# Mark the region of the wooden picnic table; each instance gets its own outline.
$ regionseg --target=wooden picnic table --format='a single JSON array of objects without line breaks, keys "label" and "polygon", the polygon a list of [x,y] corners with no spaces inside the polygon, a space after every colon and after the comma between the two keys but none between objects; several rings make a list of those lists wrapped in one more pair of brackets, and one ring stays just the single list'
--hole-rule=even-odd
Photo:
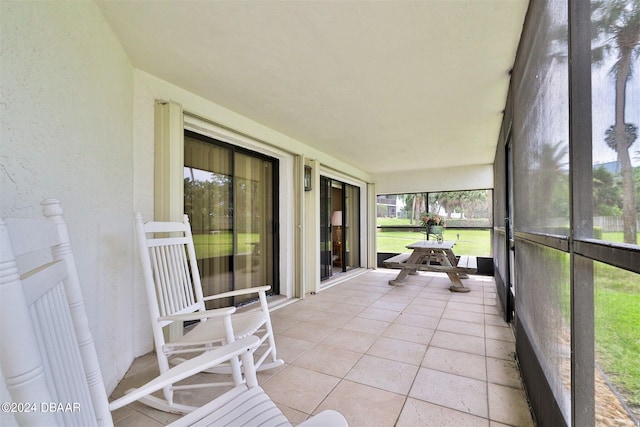
[{"label": "wooden picnic table", "polygon": [[[452,283],[450,290],[456,292],[468,292],[471,290],[465,287],[460,279],[467,278],[467,273],[475,273],[477,270],[477,258],[472,256],[461,256],[459,260],[455,255],[452,249],[455,244],[453,241],[443,241],[441,242],[425,240],[416,242],[405,247],[414,251],[411,253],[403,253],[390,258],[384,261],[385,266],[389,268],[398,268],[401,270],[395,280],[390,280],[389,284],[393,286],[402,285],[408,275],[417,275],[419,271],[426,271],[443,272],[447,274]],[[435,262],[438,264],[431,264]]]}]

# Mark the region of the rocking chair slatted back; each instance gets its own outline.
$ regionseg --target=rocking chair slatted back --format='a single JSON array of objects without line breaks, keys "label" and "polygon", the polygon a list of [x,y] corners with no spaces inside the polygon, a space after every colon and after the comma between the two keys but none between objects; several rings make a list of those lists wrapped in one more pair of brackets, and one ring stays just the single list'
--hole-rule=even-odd
[{"label": "rocking chair slatted back", "polygon": [[193,286],[188,267],[186,255],[184,249],[183,244],[171,245],[149,248],[151,260],[156,281],[159,285],[156,289],[158,293],[159,302],[160,316],[164,316],[179,313],[184,309],[191,309],[194,305],[198,305],[194,298]]},{"label": "rocking chair slatted back", "polygon": [[[0,327],[0,363],[7,388],[14,402],[32,402],[37,405],[35,413],[16,413],[15,417],[19,424],[62,425],[73,426],[112,425],[112,419],[93,341],[89,329],[77,273],[66,226],[61,216],[62,210],[57,200],[49,199],[42,202],[45,219],[9,219],[0,222]],[[64,411],[47,410],[49,404],[66,406]]]},{"label": "rocking chair slatted back", "polygon": [[[141,251],[148,251],[150,258],[142,257],[143,264],[150,263],[143,266],[144,274],[152,274],[152,280],[144,280],[147,285],[155,284],[154,292],[148,292],[148,294],[156,294],[158,301],[148,301],[154,303],[151,308],[157,304],[157,316],[160,317],[205,310],[202,294],[198,267],[196,263],[189,264],[188,256],[195,260],[195,250],[193,244],[190,227],[182,223],[171,223],[172,227],[155,231],[152,225],[146,228],[147,239],[138,239]],[[168,232],[178,235],[170,237],[163,236]],[[158,237],[155,233],[162,233],[163,237]]]}]

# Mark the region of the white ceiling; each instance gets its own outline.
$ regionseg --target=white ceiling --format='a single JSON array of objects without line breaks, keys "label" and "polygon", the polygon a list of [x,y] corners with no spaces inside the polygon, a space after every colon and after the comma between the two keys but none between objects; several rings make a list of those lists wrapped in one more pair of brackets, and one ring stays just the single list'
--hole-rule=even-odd
[{"label": "white ceiling", "polygon": [[493,160],[512,67],[529,0],[305,1],[116,1],[98,0],[98,4],[128,53],[135,67],[168,81],[372,174],[421,169],[490,164]]}]

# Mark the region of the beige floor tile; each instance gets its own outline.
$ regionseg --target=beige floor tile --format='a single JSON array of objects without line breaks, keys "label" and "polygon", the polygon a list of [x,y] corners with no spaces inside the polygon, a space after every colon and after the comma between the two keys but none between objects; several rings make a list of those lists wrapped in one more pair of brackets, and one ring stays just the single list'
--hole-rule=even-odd
[{"label": "beige floor tile", "polygon": [[377,292],[364,284],[362,287],[364,289],[354,291],[353,294],[342,300],[347,301],[351,304],[357,304],[361,305],[368,306],[376,301],[386,294],[386,292]]},{"label": "beige floor tile", "polygon": [[276,316],[272,315],[271,318],[272,328],[275,334],[281,334],[293,325],[295,321],[288,317],[284,316]]},{"label": "beige floor tile", "polygon": [[444,307],[427,306],[420,304],[412,303],[403,311],[406,313],[417,314],[427,316],[436,317],[440,318],[444,311]]},{"label": "beige floor tile", "polygon": [[332,346],[317,344],[292,362],[292,365],[343,378],[363,355],[360,353]]},{"label": "beige floor tile", "polygon": [[448,302],[451,296],[451,291],[447,288],[438,289],[430,288],[424,288],[419,294],[416,298],[417,301],[427,300],[434,301],[441,301]]},{"label": "beige floor tile", "polygon": [[397,311],[393,311],[385,309],[373,308],[369,307],[360,312],[357,317],[359,317],[387,322],[393,322],[401,313]]},{"label": "beige floor tile", "polygon": [[350,427],[393,426],[397,420],[405,400],[405,396],[345,380],[342,380],[338,386],[334,389],[316,411],[317,412],[327,409],[332,409],[336,410],[344,415]]},{"label": "beige floor tile", "polygon": [[434,347],[430,347],[427,351],[421,366],[428,368],[458,375],[483,381],[487,381],[486,357],[469,353]]},{"label": "beige floor tile", "polygon": [[345,378],[352,381],[400,394],[407,395],[418,370],[418,366],[367,355],[364,355],[350,371]]},{"label": "beige floor tile", "polygon": [[513,332],[509,326],[505,326],[485,325],[485,329],[486,337],[488,338],[510,342],[514,342],[515,340]]},{"label": "beige floor tile", "polygon": [[484,297],[482,293],[478,292],[478,293],[471,292],[469,293],[464,293],[452,294],[450,300],[452,302],[459,302],[463,303],[470,304],[484,305]]},{"label": "beige floor tile", "polygon": [[[334,409],[344,414],[352,427],[436,426],[492,427],[533,426],[514,356],[515,346],[510,326],[504,323],[492,277],[471,276],[463,282],[472,292],[457,295],[449,290],[450,282],[446,274],[424,273],[411,277],[401,286],[389,286],[388,281],[398,276],[395,270],[378,269],[345,281],[299,301],[280,307],[271,313],[279,356],[286,365],[257,374],[259,382],[294,425],[323,409]],[[179,417],[154,410],[137,402],[113,413],[117,427],[137,425],[154,427],[164,425]],[[151,353],[136,360],[111,397],[116,397],[157,375],[155,354]],[[183,403],[199,405],[222,393],[224,389],[199,389],[177,393],[177,399]],[[199,374],[184,381],[191,384],[210,380],[212,374]]]},{"label": "beige floor tile", "polygon": [[[408,295],[416,295],[425,285],[429,281],[422,280],[414,276],[408,276],[402,284],[397,286],[389,285],[388,281],[385,283],[390,286],[388,286],[389,292],[392,293]],[[394,280],[397,278],[397,274],[396,274],[389,278],[389,280]]]},{"label": "beige floor tile", "polygon": [[502,316],[503,313],[501,308],[497,306],[493,306],[485,305],[485,313],[487,314],[499,316]]},{"label": "beige floor tile", "polygon": [[118,426],[138,426],[137,422],[144,426],[154,427],[158,425],[166,425],[180,418],[180,415],[163,412],[144,405],[138,402],[135,402],[127,407],[134,409],[136,413],[120,421]]},{"label": "beige floor tile", "polygon": [[353,318],[356,314],[342,314],[330,313],[322,311],[314,311],[313,314],[306,319],[307,322],[322,325],[334,327],[336,328],[341,326]]},{"label": "beige floor tile", "polygon": [[336,302],[328,307],[328,308],[322,311],[328,315],[347,315],[354,316],[358,314],[359,312],[363,310],[363,306],[359,305],[342,302]]},{"label": "beige floor tile", "polygon": [[507,341],[495,340],[487,338],[485,341],[486,345],[486,352],[487,356],[497,358],[508,360],[515,360],[515,343]]},{"label": "beige floor tile", "polygon": [[290,422],[291,424],[295,425],[299,424],[308,419],[310,415],[306,414],[303,412],[290,408],[285,405],[281,404],[276,404],[276,405]]},{"label": "beige floor tile", "polygon": [[370,289],[368,290],[359,290],[353,291],[349,298],[349,299],[353,299],[362,300],[369,303],[366,305],[369,305],[377,300],[383,296],[387,294],[387,292],[375,291]]},{"label": "beige floor tile", "polygon": [[358,332],[371,333],[369,334],[380,335],[387,329],[391,322],[387,322],[371,319],[367,319],[359,317],[355,317],[343,325],[341,329],[346,329]]},{"label": "beige floor tile", "polygon": [[514,360],[497,359],[495,358],[487,357],[487,372],[488,382],[516,388],[522,388],[522,383],[520,373],[517,364]]},{"label": "beige floor tile", "polygon": [[498,307],[499,303],[499,301],[496,295],[492,293],[489,297],[486,292],[484,298],[484,305],[487,306],[494,307]]},{"label": "beige floor tile", "polygon": [[[158,427],[167,425],[171,421],[165,422],[161,422],[146,415],[140,412],[133,411],[126,418],[120,419],[116,422],[114,420],[114,426],[119,427],[133,426],[138,427]],[[179,416],[175,416],[175,420],[179,418]]]},{"label": "beige floor tile", "polygon": [[313,342],[308,341],[295,338],[284,335],[276,335],[277,357],[281,358],[286,363],[290,363],[313,346]]},{"label": "beige floor tile", "polygon": [[484,316],[484,323],[488,325],[502,326],[504,327],[509,325],[504,321],[504,317],[501,315],[489,314],[485,313]]},{"label": "beige floor tile", "polygon": [[159,375],[159,370],[157,366],[157,360],[154,353],[148,353],[153,355],[156,363],[152,365],[145,364],[144,369],[139,369],[139,367],[135,367],[135,371],[130,374],[131,368],[129,371],[116,387],[110,396],[114,399],[124,396],[125,392],[130,389],[150,381]]},{"label": "beige floor tile", "polygon": [[[295,303],[295,307],[289,307],[293,310],[298,311],[314,310],[315,311],[324,311],[326,310],[335,303],[332,301],[328,301],[320,300],[315,297],[318,295],[310,295],[304,299],[299,301]],[[307,318],[301,318],[301,320],[305,320]]]},{"label": "beige floor tile", "polygon": [[297,322],[281,334],[286,336],[316,343],[321,341],[328,335],[336,330],[336,327],[330,326],[320,325],[316,323],[311,323],[306,321],[304,322]]},{"label": "beige floor tile", "polygon": [[373,301],[363,300],[359,298],[355,298],[351,297],[348,299],[344,300],[344,302],[356,307],[358,307],[358,309],[353,312],[354,315],[358,314],[363,310],[369,307],[370,307],[370,305],[378,300],[378,298],[373,299],[372,297]]},{"label": "beige floor tile", "polygon": [[262,387],[274,402],[278,403],[310,415],[335,387],[340,380],[339,378],[291,365],[290,365],[264,383]]},{"label": "beige floor tile", "polygon": [[446,319],[442,319],[439,324],[437,330],[442,331],[450,332],[458,334],[470,335],[478,337],[485,337],[485,332],[484,325],[475,323],[456,320]]},{"label": "beige floor tile", "polygon": [[[345,298],[353,295],[357,292],[349,286],[345,286],[339,285],[341,286],[333,286],[326,290],[322,292],[322,294],[333,295],[337,295],[343,298]],[[352,284],[358,283],[356,278],[352,280],[347,283],[354,283]],[[317,295],[319,294],[313,294],[312,297]]]},{"label": "beige floor tile", "polygon": [[393,322],[399,324],[404,324],[435,330],[441,318],[437,317],[427,316],[419,314],[403,312],[399,314]]},{"label": "beige floor tile", "polygon": [[394,311],[399,312],[405,310],[409,303],[403,302],[399,302],[383,299],[381,298],[369,306],[372,308]]},{"label": "beige floor tile", "polygon": [[[327,290],[326,290],[313,295],[306,295],[305,298],[313,301],[317,301],[332,302],[332,303],[344,301],[350,294],[346,294],[343,292],[338,292],[332,288]],[[338,288],[338,286],[335,287]]]},{"label": "beige floor tile", "polygon": [[370,355],[415,365],[419,365],[424,357],[426,345],[395,339],[384,337],[380,337],[371,347],[366,353]]},{"label": "beige floor tile", "polygon": [[479,304],[472,304],[464,302],[458,302],[454,301],[448,303],[447,308],[461,311],[465,311],[479,313],[485,313],[485,309],[483,305]]},{"label": "beige floor tile", "polygon": [[343,329],[338,329],[323,340],[322,344],[345,349],[360,353],[365,353],[375,342],[380,337],[377,335]]},{"label": "beige floor tile", "polygon": [[440,331],[436,330],[430,344],[432,346],[467,352],[485,356],[485,339],[470,335],[458,334],[450,332]]},{"label": "beige floor tile", "polygon": [[448,319],[475,323],[479,324],[483,324],[486,315],[484,313],[480,313],[464,311],[452,309],[445,309],[442,318],[444,319]]},{"label": "beige floor tile", "polygon": [[278,322],[286,322],[291,323],[295,321],[304,321],[311,315],[310,310],[303,309],[296,304],[305,304],[305,301],[299,301],[295,303],[290,304],[275,311],[270,314],[271,318],[272,324]]},{"label": "beige floor tile", "polygon": [[404,340],[420,344],[429,344],[434,332],[434,330],[408,325],[396,323],[392,323],[382,336]]},{"label": "beige floor tile", "polygon": [[[412,302],[415,298],[419,291],[413,291],[403,287],[401,291],[397,288],[393,288],[395,292],[391,291],[384,295],[379,298],[378,302],[394,302],[408,304]],[[370,305],[374,307],[374,304]]]},{"label": "beige floor tile", "polygon": [[426,309],[431,308],[444,309],[448,303],[447,299],[426,298],[421,296],[414,299],[411,304],[413,306],[420,309]]},{"label": "beige floor tile", "polygon": [[452,409],[411,398],[408,398],[404,406],[398,421],[395,427],[416,427],[420,426],[437,427],[489,427],[489,420]]},{"label": "beige floor tile", "polygon": [[[111,413],[114,425],[118,425],[120,423],[125,419],[137,413],[130,405],[121,408],[116,410]],[[5,424],[0,423],[1,426]],[[108,400],[111,402],[113,399]],[[123,423],[119,425],[125,425]],[[0,422],[2,419],[0,417]]]},{"label": "beige floor tile", "polygon": [[488,390],[489,396],[489,412],[491,420],[517,427],[533,427],[534,425],[524,391],[521,389],[494,384],[489,384]]},{"label": "beige floor tile", "polygon": [[140,357],[136,358],[129,369],[125,375],[125,378],[130,377],[136,375],[141,372],[147,371],[150,369],[157,372],[157,358],[155,352],[150,352]]},{"label": "beige floor tile", "polygon": [[486,418],[488,417],[487,383],[486,382],[425,368],[420,368],[413,386],[410,391],[409,396],[418,399],[467,413]]}]

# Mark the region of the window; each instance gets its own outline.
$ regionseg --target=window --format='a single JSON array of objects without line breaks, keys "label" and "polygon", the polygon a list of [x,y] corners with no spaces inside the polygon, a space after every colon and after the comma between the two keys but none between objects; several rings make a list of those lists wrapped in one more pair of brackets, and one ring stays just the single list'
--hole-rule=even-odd
[{"label": "window", "polygon": [[406,251],[406,245],[427,237],[424,228],[421,224],[421,219],[428,213],[440,215],[446,226],[443,233],[444,240],[456,240],[456,253],[479,256],[491,257],[492,196],[492,190],[475,190],[469,191],[418,193],[387,195],[378,195],[377,200],[377,219],[376,224],[379,231],[378,238],[378,253],[397,253]]},{"label": "window", "polygon": [[[190,217],[205,296],[216,293],[264,285],[272,285],[272,292],[278,293],[277,267],[278,241],[276,233],[277,203],[277,177],[278,161],[186,130],[184,150],[184,211]],[[235,304],[244,302],[236,299]]]}]

